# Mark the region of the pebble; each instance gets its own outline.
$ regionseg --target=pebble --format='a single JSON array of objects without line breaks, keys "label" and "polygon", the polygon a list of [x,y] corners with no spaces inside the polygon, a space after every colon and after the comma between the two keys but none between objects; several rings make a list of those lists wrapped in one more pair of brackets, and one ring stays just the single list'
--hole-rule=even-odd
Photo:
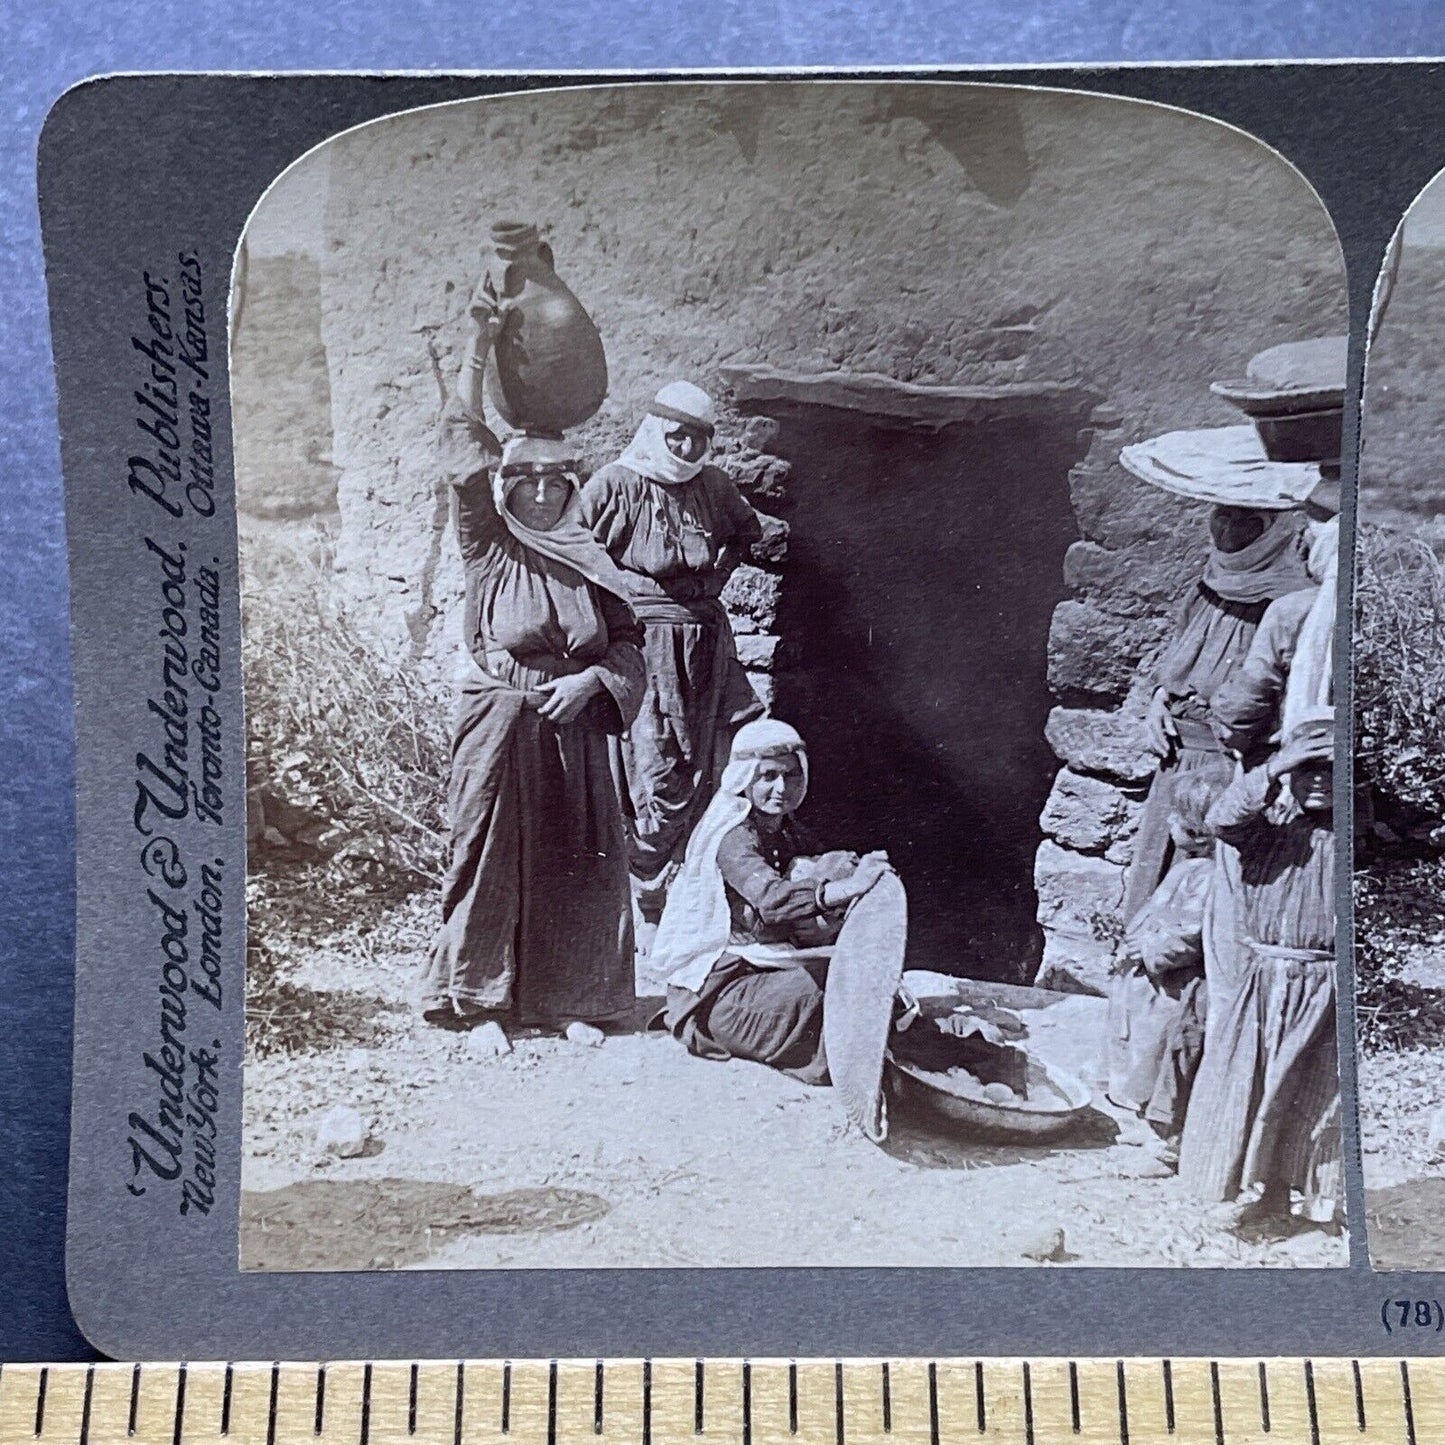
[{"label": "pebble", "polygon": [[1040,1262],[1059,1262],[1067,1258],[1065,1231],[1060,1226],[1043,1229],[1026,1240],[1020,1252],[1024,1258]]},{"label": "pebble", "polygon": [[575,1021],[567,1025],[564,1035],[567,1040],[576,1045],[595,1048],[603,1044],[605,1036],[600,1029],[581,1021]]},{"label": "pebble", "polygon": [[346,1105],[337,1105],[326,1111],[318,1122],[316,1133],[317,1144],[326,1153],[342,1158],[355,1158],[363,1155],[368,1139],[367,1123],[358,1110]]},{"label": "pebble", "polygon": [[495,1021],[490,1020],[471,1030],[466,1039],[465,1052],[470,1058],[487,1060],[502,1057],[512,1052],[512,1045],[501,1025]]}]

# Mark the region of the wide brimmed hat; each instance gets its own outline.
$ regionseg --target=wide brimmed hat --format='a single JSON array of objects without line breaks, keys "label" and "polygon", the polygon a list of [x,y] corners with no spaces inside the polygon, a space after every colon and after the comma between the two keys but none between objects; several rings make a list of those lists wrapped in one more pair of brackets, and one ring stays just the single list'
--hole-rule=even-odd
[{"label": "wide brimmed hat", "polygon": [[1182,430],[1128,446],[1121,451],[1120,462],[1131,474],[1157,487],[1195,501],[1267,511],[1283,511],[1299,507],[1322,481],[1318,464],[1270,460],[1254,427],[1246,426]]},{"label": "wide brimmed hat", "polygon": [[1318,462],[1338,467],[1342,449],[1344,392],[1346,382],[1347,336],[1332,336],[1280,344],[1259,353],[1250,360],[1243,378],[1212,383],[1212,392],[1230,402],[1251,418],[1269,458],[1281,462]]}]

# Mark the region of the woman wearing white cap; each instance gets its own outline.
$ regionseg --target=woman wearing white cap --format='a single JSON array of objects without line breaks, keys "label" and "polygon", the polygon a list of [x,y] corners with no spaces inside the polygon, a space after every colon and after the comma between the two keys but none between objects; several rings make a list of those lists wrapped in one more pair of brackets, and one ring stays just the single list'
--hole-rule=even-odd
[{"label": "woman wearing white cap", "polygon": [[575,452],[562,441],[520,435],[507,443],[494,475],[476,462],[455,480],[457,532],[465,571],[464,637],[469,664],[454,728],[448,807],[452,835],[450,864],[443,886],[443,924],[428,966],[423,1003],[427,1019],[442,1026],[591,1024],[626,1013],[634,1005],[633,932],[624,825],[611,770],[608,739],[627,729],[642,700],[644,673],[638,624],[626,600],[627,583],[579,517]]},{"label": "woman wearing white cap", "polygon": [[770,718],[748,723],[736,733],[719,787],[687,845],[685,861],[668,896],[649,962],[668,985],[665,1023],[695,1056],[713,1059],[739,1058],[764,1063],[813,1085],[829,1081],[823,1038],[824,978],[831,947],[849,905],[872,888],[889,868],[885,854],[818,854],[793,818],[808,792],[809,768],[804,740],[789,724]]},{"label": "woman wearing white cap", "polygon": [[715,411],[709,394],[687,381],[673,381],[658,391],[633,439],[617,461],[597,471],[583,489],[580,514],[626,577],[630,601],[644,626],[648,685],[642,710],[618,746],[632,813],[630,856],[636,896],[644,917],[656,917],[690,834],[716,788],[735,728],[763,711],[740,664],[719,593],[742,552],[762,536],[761,522],[726,473],[706,463],[715,425]]}]

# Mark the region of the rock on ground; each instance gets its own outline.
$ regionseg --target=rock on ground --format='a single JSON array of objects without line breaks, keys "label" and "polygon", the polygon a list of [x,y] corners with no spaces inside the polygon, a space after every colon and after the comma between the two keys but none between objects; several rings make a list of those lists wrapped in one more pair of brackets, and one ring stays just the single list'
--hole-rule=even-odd
[{"label": "rock on ground", "polygon": [[316,1143],[323,1152],[345,1159],[359,1158],[366,1148],[368,1137],[366,1121],[357,1109],[338,1103],[328,1109],[316,1125]]}]

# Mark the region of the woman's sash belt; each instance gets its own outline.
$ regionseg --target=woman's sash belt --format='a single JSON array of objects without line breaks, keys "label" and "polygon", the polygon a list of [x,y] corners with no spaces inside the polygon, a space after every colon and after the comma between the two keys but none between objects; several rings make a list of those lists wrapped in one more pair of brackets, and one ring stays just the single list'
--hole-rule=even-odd
[{"label": "woman's sash belt", "polygon": [[1333,963],[1335,956],[1333,950],[1324,950],[1292,947],[1264,943],[1246,937],[1243,941],[1248,949],[1261,959],[1274,962]]},{"label": "woman's sash belt", "polygon": [[702,597],[689,601],[678,600],[670,597],[644,596],[629,599],[634,612],[643,625],[682,625],[727,626],[727,615],[720,601],[713,597]]}]

